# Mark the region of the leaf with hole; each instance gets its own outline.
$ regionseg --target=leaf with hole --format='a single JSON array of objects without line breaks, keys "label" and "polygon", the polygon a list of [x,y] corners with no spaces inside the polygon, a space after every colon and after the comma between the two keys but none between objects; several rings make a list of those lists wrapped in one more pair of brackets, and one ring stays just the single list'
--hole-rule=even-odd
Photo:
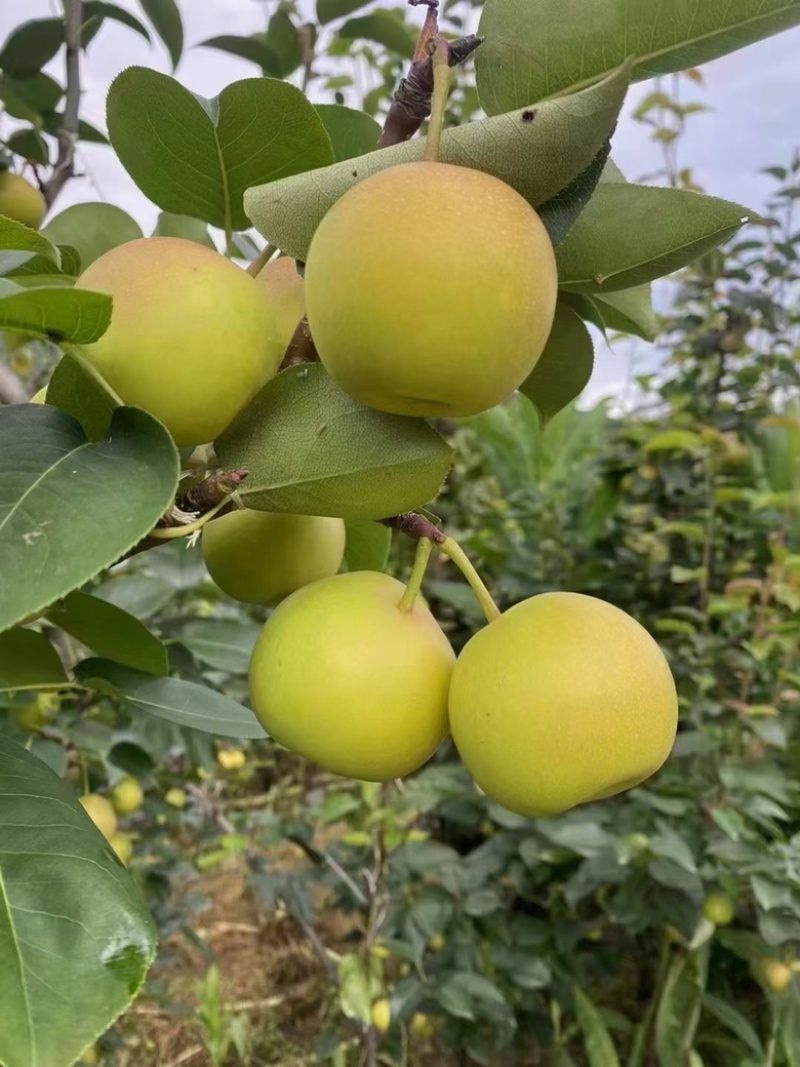
[{"label": "leaf with hole", "polygon": [[267,78],[246,79],[227,86],[218,97],[208,100],[194,95],[169,76],[138,66],[123,71],[113,82],[107,98],[107,122],[110,140],[125,168],[142,191],[164,211],[193,216],[219,228],[245,229],[250,225],[242,205],[243,192],[251,186],[272,181],[331,163],[333,157],[329,138],[312,104],[297,88],[285,82]]},{"label": "leaf with hole", "polygon": [[147,413],[130,407],[117,409],[106,437],[95,444],[89,443],[78,422],[51,406],[30,404],[0,408],[0,559],[0,632],[50,605],[114,562],[149,532],[173,501],[180,468],[177,451],[165,428]]},{"label": "leaf with hole", "polygon": [[387,414],[359,405],[341,390],[319,364],[309,364],[284,370],[267,384],[215,443],[217,456],[225,469],[249,468],[250,474],[237,493],[245,506],[259,510],[353,518],[377,519],[416,509],[437,495],[448,470],[452,453],[448,445],[422,420]]}]

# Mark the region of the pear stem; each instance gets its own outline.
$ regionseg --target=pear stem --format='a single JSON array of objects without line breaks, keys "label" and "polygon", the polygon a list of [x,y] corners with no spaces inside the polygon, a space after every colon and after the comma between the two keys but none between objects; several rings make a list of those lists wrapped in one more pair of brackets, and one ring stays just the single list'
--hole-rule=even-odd
[{"label": "pear stem", "polygon": [[278,249],[275,245],[268,243],[265,247],[247,267],[246,272],[253,277],[256,277],[261,271],[270,261]]},{"label": "pear stem", "polygon": [[174,527],[154,528],[147,537],[161,540],[175,539],[188,536],[199,530],[222,509],[231,502],[232,497],[228,494],[216,506],[193,522]]},{"label": "pear stem", "polygon": [[459,545],[452,537],[448,537],[439,547],[444,554],[457,566],[469,583],[489,623],[501,618],[501,614],[488,589],[473,565]]},{"label": "pear stem", "polygon": [[72,357],[81,367],[106,393],[112,400],[117,407],[125,406],[125,402],[116,392],[78,346],[71,345],[67,346],[63,346],[66,353]]},{"label": "pear stem", "polygon": [[418,541],[416,554],[412,572],[405,590],[398,604],[398,609],[402,612],[408,613],[412,610],[417,597],[429,562],[433,547],[433,542],[428,538],[423,538]]},{"label": "pear stem", "polygon": [[444,123],[446,107],[453,76],[453,70],[450,65],[450,55],[447,43],[443,38],[438,39],[433,57],[433,65],[434,87],[432,110],[427,137],[427,142],[424,155],[424,160],[435,162],[439,160],[442,132]]}]

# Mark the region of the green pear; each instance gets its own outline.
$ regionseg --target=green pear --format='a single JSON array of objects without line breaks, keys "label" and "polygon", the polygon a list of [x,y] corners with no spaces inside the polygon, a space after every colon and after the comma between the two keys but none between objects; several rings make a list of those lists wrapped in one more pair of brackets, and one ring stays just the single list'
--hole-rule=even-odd
[{"label": "green pear", "polygon": [[343,558],[346,538],[344,521],[340,518],[270,513],[251,510],[239,510],[211,521],[205,527],[202,542],[205,561],[210,575],[217,585],[230,596],[245,603],[274,604],[309,583],[337,574]]},{"label": "green pear", "polygon": [[46,203],[40,191],[23,177],[7,170],[0,172],[0,215],[8,217],[33,229],[39,229],[47,210]]},{"label": "green pear", "polygon": [[250,666],[250,689],[253,708],[268,733],[281,744],[337,774],[370,781],[387,781],[412,773],[430,758],[447,734],[447,695],[454,659],[450,644],[420,596],[410,610],[400,610],[403,584],[383,573],[360,571],[334,576],[306,586],[286,599],[274,610],[255,646]]},{"label": "green pear", "polygon": [[168,236],[138,239],[111,249],[92,263],[76,282],[76,287],[109,293],[113,299],[111,325],[98,341],[84,348],[85,355],[126,403],[144,408],[163,422],[179,446],[204,444],[218,436],[252,397],[278,370],[279,362],[269,349],[270,312],[255,279],[218,253],[191,241]]},{"label": "green pear", "polygon": [[136,811],[142,806],[144,799],[144,794],[140,784],[134,777],[126,776],[113,788],[111,796],[114,809],[120,814],[124,815],[131,814]]},{"label": "green pear", "polygon": [[433,162],[414,162],[382,170],[352,187],[325,215],[312,239],[305,270],[307,311],[310,329],[322,363],[339,385],[357,401],[380,410],[409,416],[438,417],[468,416],[486,410],[509,396],[531,373],[548,340],[555,312],[557,289],[556,259],[546,229],[533,208],[510,186],[481,171]]},{"label": "green pear", "polygon": [[632,617],[604,601],[582,594],[555,592],[533,597],[515,606],[473,636],[461,652],[453,674],[449,703],[451,731],[460,755],[477,783],[489,796],[512,811],[529,816],[548,816],[630,789],[652,775],[667,759],[676,735],[678,707],[675,685],[667,662],[657,643]]}]

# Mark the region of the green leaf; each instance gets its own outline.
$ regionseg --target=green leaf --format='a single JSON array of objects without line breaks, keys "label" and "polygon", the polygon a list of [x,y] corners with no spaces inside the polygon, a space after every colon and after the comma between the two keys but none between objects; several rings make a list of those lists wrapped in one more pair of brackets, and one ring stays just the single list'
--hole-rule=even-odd
[{"label": "green leaf", "polygon": [[31,122],[38,127],[42,113],[54,111],[63,94],[63,90],[59,84],[47,74],[40,72],[32,76],[17,78],[11,76],[7,73],[0,75],[0,99],[4,102],[7,113],[12,117]]},{"label": "green leaf", "polygon": [[655,1049],[660,1067],[685,1067],[692,1048],[702,1009],[708,970],[709,942],[693,953],[677,955],[671,963],[656,1014],[655,1029]]},{"label": "green leaf", "polygon": [[119,245],[144,237],[141,228],[131,216],[115,205],[97,202],[91,202],[72,205],[51,219],[42,231],[54,244],[69,244],[77,250],[83,270],[105,253]]},{"label": "green leaf", "polygon": [[84,22],[84,29],[82,37],[85,46],[93,39],[105,19],[110,19],[118,22],[133,30],[150,43],[150,35],[143,23],[127,10],[115,4],[101,0],[84,0],[83,6]]},{"label": "green leaf", "polygon": [[178,454],[166,429],[150,415],[131,407],[116,410],[107,439],[90,445],[80,426],[73,418],[48,405],[20,405],[0,408],[0,554],[0,632],[54,602],[114,562],[146,535],[173,501],[179,473]]},{"label": "green leaf", "polygon": [[544,350],[532,372],[519,388],[535,405],[545,426],[561,410],[579,396],[590,380],[594,364],[594,347],[590,336],[580,317],[572,308],[560,302],[557,306],[552,330]]},{"label": "green leaf", "polygon": [[103,293],[52,286],[43,286],[31,290],[21,289],[0,293],[0,329],[18,330],[55,343],[66,342],[77,344],[88,344],[98,339],[109,326],[111,311],[111,297]]},{"label": "green leaf", "polygon": [[0,822],[0,1002],[0,1060],[8,1067],[70,1064],[127,1007],[139,990],[156,951],[157,932],[136,884],[77,801],[74,793],[43,762],[9,739],[0,735],[0,794],[3,798]]},{"label": "green leaf", "polygon": [[332,381],[319,363],[286,369],[270,381],[215,443],[217,455],[225,469],[249,468],[250,473],[238,494],[246,507],[277,512],[376,519],[415,509],[436,496],[448,470],[452,453],[444,441],[422,420],[386,414],[357,404]]},{"label": "green leaf", "polygon": [[17,627],[0,634],[0,692],[29,688],[57,687],[67,682],[67,677],[58,653],[43,634],[27,629]]},{"label": "green leaf", "polygon": [[643,446],[643,451],[648,454],[661,451],[693,451],[703,448],[703,440],[699,434],[688,430],[674,429],[659,433],[650,438]]},{"label": "green leaf", "polygon": [[215,251],[219,251],[209,233],[207,226],[201,221],[190,216],[174,214],[169,212],[160,212],[153,236],[166,236],[177,237],[187,240],[191,240]]},{"label": "green leaf", "polygon": [[28,78],[34,76],[55,56],[64,42],[64,18],[47,18],[25,22],[16,27],[9,35],[0,51],[0,68],[13,77]]},{"label": "green leaf", "polygon": [[274,57],[273,65],[266,69],[266,73],[277,78],[285,78],[292,74],[301,64],[303,57],[303,48],[299,32],[288,12],[279,6],[270,19],[264,41]]},{"label": "green leaf", "polygon": [[45,615],[52,624],[64,630],[98,655],[134,669],[155,675],[168,674],[168,660],[166,648],[138,619],[103,599],[79,591],[75,591],[47,609]]},{"label": "green leaf", "polygon": [[162,578],[154,576],[123,572],[115,574],[93,590],[93,595],[119,607],[140,619],[148,618],[164,608],[175,595],[176,590],[170,582]]},{"label": "green leaf", "polygon": [[338,18],[343,17],[361,8],[365,7],[371,0],[317,0],[316,9],[318,22],[323,25]]},{"label": "green leaf", "polygon": [[215,49],[255,63],[263,70],[265,74],[272,70],[277,64],[277,59],[272,50],[266,43],[264,34],[255,34],[251,36],[219,35],[200,42],[197,47],[206,47]]},{"label": "green leaf", "polygon": [[235,674],[246,674],[254,645],[261,631],[262,627],[254,623],[223,620],[194,620],[185,624],[179,632],[178,639],[195,657],[215,669]]},{"label": "green leaf", "polygon": [[589,997],[580,988],[574,987],[573,994],[576,1016],[583,1036],[589,1067],[620,1067],[620,1062],[615,1048],[601,1013]]},{"label": "green leaf", "polygon": [[626,183],[601,182],[589,203],[556,251],[560,288],[583,292],[629,289],[675,271],[720,244],[737,231],[748,219],[748,212],[739,205],[681,189],[650,187]]},{"label": "green leaf", "polygon": [[140,5],[170,55],[173,71],[179,63],[183,49],[184,38],[182,21],[179,8],[174,0],[139,0]]},{"label": "green leaf", "polygon": [[653,341],[657,337],[659,328],[657,319],[652,307],[651,285],[643,285],[627,290],[593,295],[565,292],[563,298],[584,320],[594,323],[601,331],[611,330],[634,335],[648,341]]},{"label": "green leaf", "polygon": [[114,402],[104,388],[69,355],[64,355],[55,368],[47,387],[46,402],[70,415],[80,423],[88,440],[95,442],[106,435],[116,408]]},{"label": "green leaf", "polygon": [[45,166],[49,165],[50,161],[49,146],[36,128],[30,127],[14,131],[6,140],[4,145],[13,153],[30,162]]},{"label": "green leaf", "polygon": [[368,153],[376,149],[381,130],[379,124],[364,112],[334,104],[317,104],[316,110],[326,129],[333,147],[335,162],[342,162]]},{"label": "green leaf", "polygon": [[705,0],[701,3],[666,3],[659,0],[561,0],[557,5],[526,0],[485,0],[478,33],[486,40],[476,54],[477,83],[481,105],[488,114],[503,113],[552,96],[564,96],[598,80],[628,58],[633,57],[633,79],[640,80],[697,66],[800,23],[800,7],[795,0]]},{"label": "green leaf", "polygon": [[383,571],[388,561],[391,542],[391,529],[374,521],[359,519],[347,519],[346,524],[346,536],[345,561],[348,571],[358,571],[362,570]]},{"label": "green leaf", "polygon": [[110,140],[124,166],[141,190],[163,210],[192,216],[219,227],[240,230],[250,226],[242,205],[243,193],[248,187],[328,164],[333,159],[329,139],[314,108],[299,89],[285,82],[266,78],[247,79],[228,85],[216,99],[208,100],[195,96],[169,76],[140,67],[131,67],[120,74],[111,85],[107,103],[107,122]]},{"label": "green leaf", "polygon": [[378,9],[369,14],[348,20],[338,31],[339,36],[344,40],[363,39],[375,42],[406,59],[411,57],[415,49],[417,34],[399,18],[395,17],[390,11]]},{"label": "green leaf", "polygon": [[561,244],[593,196],[609,159],[610,137],[603,145],[586,169],[561,190],[538,208],[538,212],[547,230],[554,248]]},{"label": "green leaf", "polygon": [[3,275],[29,261],[35,256],[45,257],[57,270],[60,266],[61,258],[58,250],[45,235],[18,222],[0,215],[0,275]]},{"label": "green leaf", "polygon": [[266,737],[265,732],[252,711],[217,692],[197,684],[173,678],[156,678],[121,666],[103,659],[87,659],[76,665],[75,672],[82,684],[122,698],[133,707],[150,715],[154,715],[180,726],[221,736],[247,739]]},{"label": "green leaf", "polygon": [[[551,199],[591,164],[606,141],[617,120],[628,82],[627,72],[622,69],[594,88],[557,102],[448,129],[443,133],[441,159],[446,163],[470,167],[493,175],[511,185],[535,207]],[[249,189],[245,196],[245,209],[257,228],[287,254],[303,261],[318,223],[333,203],[358,181],[393,165],[423,159],[427,139],[418,138],[319,170]]]},{"label": "green leaf", "polygon": [[735,1008],[725,1000],[707,992],[703,999],[703,1007],[718,1019],[725,1026],[740,1039],[745,1046],[762,1061],[764,1056],[764,1051],[761,1041],[749,1021]]}]

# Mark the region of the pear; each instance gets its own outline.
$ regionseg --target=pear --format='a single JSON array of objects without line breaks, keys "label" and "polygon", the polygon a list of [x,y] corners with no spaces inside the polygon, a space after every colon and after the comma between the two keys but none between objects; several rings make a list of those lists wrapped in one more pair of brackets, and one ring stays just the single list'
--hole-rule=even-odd
[{"label": "pear", "polygon": [[0,215],[8,217],[33,229],[39,229],[47,210],[46,203],[40,191],[23,177],[7,170],[0,172]]},{"label": "pear", "polygon": [[408,775],[428,761],[447,734],[447,695],[454,659],[453,651],[426,604],[418,596],[410,611],[398,608],[405,587],[387,574],[362,571],[334,576],[308,585],[283,601],[273,612],[256,644],[250,665],[250,689],[253,708],[265,729],[279,743],[335,773],[368,781],[385,781]]},{"label": "pear", "polygon": [[324,216],[312,240],[305,269],[308,323],[319,355],[327,371],[354,400],[385,412],[422,417],[457,417],[480,413],[505,399],[529,376],[546,344],[554,318],[557,290],[556,260],[546,229],[533,208],[510,186],[477,170],[432,162],[415,162],[385,169],[353,186]]},{"label": "pear", "polygon": [[106,839],[110,841],[117,834],[117,816],[111,801],[107,798],[98,794],[87,794],[78,799],[91,819]]},{"label": "pear", "polygon": [[342,562],[346,538],[344,521],[340,518],[270,513],[251,510],[239,510],[216,519],[206,525],[202,541],[205,562],[212,578],[221,589],[235,599],[246,603],[273,604],[309,583],[336,574]]},{"label": "pear", "polygon": [[113,806],[118,813],[124,815],[130,814],[136,811],[142,806],[144,799],[144,794],[140,784],[134,777],[126,776],[117,783],[111,794]]},{"label": "pear", "polygon": [[98,341],[84,348],[85,355],[126,403],[144,408],[163,422],[179,446],[204,444],[218,436],[252,397],[278,370],[279,362],[268,348],[270,312],[255,279],[218,253],[192,241],[169,237],[152,237],[131,241],[108,251],[92,263],[76,282],[76,287],[108,293],[113,297],[111,325]]},{"label": "pear", "polygon": [[667,661],[656,642],[632,617],[602,600],[581,594],[556,592],[535,596],[513,607],[470,639],[461,653],[453,674],[449,702],[450,724],[456,747],[478,785],[492,798],[517,814],[545,817],[631,788],[651,776],[667,759],[676,736],[678,708],[675,686]]},{"label": "pear", "polygon": [[298,272],[296,261],[286,257],[282,257],[269,263],[256,277],[256,282],[261,289],[269,312],[269,320],[268,353],[270,361],[280,365],[285,357],[288,346],[300,321],[305,314],[305,288],[303,279]]}]

